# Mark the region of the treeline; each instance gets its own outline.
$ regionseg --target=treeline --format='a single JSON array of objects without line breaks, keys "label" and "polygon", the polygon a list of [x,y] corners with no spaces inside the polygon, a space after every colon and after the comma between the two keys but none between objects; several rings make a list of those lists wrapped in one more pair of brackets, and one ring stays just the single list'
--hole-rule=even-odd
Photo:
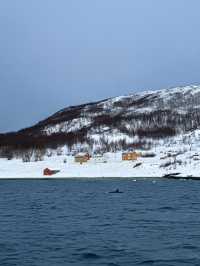
[{"label": "treeline", "polygon": [[75,133],[70,132],[68,133],[56,133],[51,135],[39,134],[28,134],[25,132],[20,131],[18,133],[0,134],[0,157],[5,158],[12,159],[13,157],[18,158],[23,158],[24,161],[29,161],[33,156],[35,161],[40,160],[45,154],[47,149],[55,150],[61,146],[66,145],[70,148],[76,143],[80,143],[86,141],[86,130],[83,129]]},{"label": "treeline", "polygon": [[122,113],[112,116],[108,114],[103,114],[99,116],[94,118],[94,122],[92,125],[93,129],[97,129],[99,132],[103,126],[108,126],[111,130],[116,129],[125,134],[130,136],[134,136],[154,138],[161,138],[173,136],[178,133],[182,133],[199,128],[200,124],[200,110],[193,110],[189,112],[185,113],[179,113],[175,111],[169,110],[161,110],[152,112],[144,113],[136,113],[130,114]]},{"label": "treeline", "polygon": [[69,152],[70,151],[74,150],[81,151],[86,151],[100,153],[113,152],[130,149],[142,149],[146,150],[150,149],[151,145],[149,141],[142,140],[137,142],[127,143],[125,139],[123,139],[116,141],[109,141],[103,137],[99,139],[98,143],[93,139],[87,137],[88,129],[85,128],[74,133],[73,132],[67,133],[58,133],[50,135],[30,135],[19,133],[0,134],[0,158],[6,158],[10,160],[14,158],[20,158],[25,162],[36,161],[40,161],[44,159],[44,155],[51,156],[52,154],[52,150],[56,151],[57,155],[61,155],[62,151],[61,147],[67,146]]},{"label": "treeline", "polygon": [[18,133],[0,134],[0,147],[6,146],[10,146],[14,148],[15,149],[26,149],[34,147],[35,148],[49,148],[54,149],[61,145],[66,144],[70,146],[77,142],[81,142],[85,140],[85,136],[87,131],[88,130],[82,129],[74,133],[73,132],[65,133],[55,133],[50,135],[40,134],[28,134]]}]

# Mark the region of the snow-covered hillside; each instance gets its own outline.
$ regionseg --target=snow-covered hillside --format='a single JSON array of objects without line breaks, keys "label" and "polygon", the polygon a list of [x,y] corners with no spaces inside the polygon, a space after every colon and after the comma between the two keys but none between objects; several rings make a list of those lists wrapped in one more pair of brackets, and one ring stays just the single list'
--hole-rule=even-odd
[{"label": "snow-covered hillside", "polygon": [[10,153],[11,150],[15,152],[14,156],[20,156],[20,152],[24,152],[33,148],[40,151],[50,149],[55,150],[59,147],[65,146],[70,150],[81,150],[92,152],[113,152],[135,148],[148,149],[161,141],[172,141],[176,137],[198,129],[200,125],[200,86],[187,86],[155,91],[149,91],[111,98],[102,101],[75,106],[68,107],[56,113],[32,127],[24,129],[14,133],[0,134],[0,158]]},{"label": "snow-covered hillside", "polygon": [[141,157],[134,161],[122,161],[122,152],[108,153],[104,154],[105,162],[97,162],[93,157],[86,163],[81,164],[75,162],[74,157],[68,154],[66,147],[62,147],[58,156],[55,152],[49,157],[45,155],[42,161],[32,161],[24,163],[21,159],[14,159],[10,160],[4,159],[0,159],[0,178],[43,178],[43,170],[47,168],[59,170],[60,172],[51,177],[56,178],[62,177],[65,178],[75,178],[86,177],[84,178],[121,177],[137,178],[142,177],[163,177],[164,175],[178,173],[178,178],[193,177],[200,177],[200,130],[196,130],[191,133],[180,135],[168,140],[161,140],[151,147],[149,151],[137,150],[141,152]]},{"label": "snow-covered hillside", "polygon": [[[54,133],[67,132],[76,132],[87,128],[87,136],[93,140],[93,135],[100,134],[110,135],[116,135],[116,133],[121,133],[121,139],[126,138],[126,135],[139,135],[144,132],[144,134],[149,134],[153,136],[159,135],[159,129],[168,129],[168,132],[161,132],[161,134],[173,134],[174,130],[178,133],[198,127],[199,123],[200,95],[200,86],[189,86],[155,91],[148,91],[136,94],[131,94],[127,96],[116,97],[99,102],[76,107],[70,107],[62,110],[46,120],[39,123],[41,129],[44,134],[50,135]],[[158,129],[158,133],[154,131]]]}]

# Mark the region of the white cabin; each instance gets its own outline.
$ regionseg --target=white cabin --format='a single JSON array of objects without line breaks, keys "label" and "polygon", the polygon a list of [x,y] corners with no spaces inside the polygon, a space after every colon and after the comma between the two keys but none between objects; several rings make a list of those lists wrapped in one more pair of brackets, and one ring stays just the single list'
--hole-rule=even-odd
[{"label": "white cabin", "polygon": [[99,155],[94,155],[93,157],[93,161],[96,163],[107,163],[107,159],[104,155],[98,154]]}]

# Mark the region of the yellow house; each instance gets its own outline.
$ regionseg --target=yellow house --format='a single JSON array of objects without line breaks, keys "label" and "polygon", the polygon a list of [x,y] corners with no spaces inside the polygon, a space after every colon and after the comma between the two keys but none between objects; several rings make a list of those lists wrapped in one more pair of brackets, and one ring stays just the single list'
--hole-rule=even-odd
[{"label": "yellow house", "polygon": [[141,153],[133,152],[124,152],[126,153],[122,153],[122,160],[125,161],[137,160],[140,156],[141,158]]},{"label": "yellow house", "polygon": [[79,153],[73,158],[75,158],[75,162],[78,163],[82,164],[83,163],[87,162],[90,158],[90,157],[88,153]]}]

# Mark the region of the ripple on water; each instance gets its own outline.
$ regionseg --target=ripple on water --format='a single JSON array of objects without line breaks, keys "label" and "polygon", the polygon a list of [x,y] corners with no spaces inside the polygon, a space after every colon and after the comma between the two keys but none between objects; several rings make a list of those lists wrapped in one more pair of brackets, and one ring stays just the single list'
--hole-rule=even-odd
[{"label": "ripple on water", "polygon": [[84,253],[80,255],[82,258],[83,259],[89,259],[94,260],[101,259],[101,256],[100,256],[95,253],[89,252],[85,252],[87,253]]},{"label": "ripple on water", "polygon": [[163,266],[200,266],[199,234],[200,230],[200,182],[186,182],[158,181],[155,186],[149,181],[138,182],[134,183],[130,180],[117,180],[117,187],[125,193],[115,196],[106,192],[112,191],[116,184],[116,180],[98,180],[94,182],[86,180],[80,182],[72,180],[25,181],[2,181],[0,188],[0,204],[1,210],[0,229],[0,266],[31,266],[35,265],[40,266],[90,266],[122,266],[126,265]]},{"label": "ripple on water", "polygon": [[190,259],[162,259],[146,260],[139,263],[136,265],[147,266],[145,265],[152,266],[150,265],[157,266],[190,266],[188,265],[195,266],[199,266],[200,261],[198,260],[200,259],[192,258]]}]

